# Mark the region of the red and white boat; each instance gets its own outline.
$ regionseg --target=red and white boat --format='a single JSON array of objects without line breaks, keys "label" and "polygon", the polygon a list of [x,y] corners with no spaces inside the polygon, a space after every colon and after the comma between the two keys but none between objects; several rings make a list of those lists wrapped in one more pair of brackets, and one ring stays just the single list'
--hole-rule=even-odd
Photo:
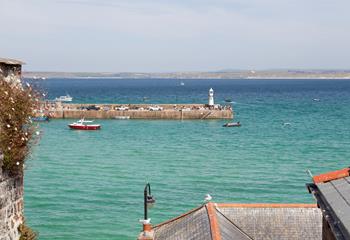
[{"label": "red and white boat", "polygon": [[68,125],[71,129],[82,130],[98,130],[102,127],[101,126],[100,124],[85,124],[87,123],[91,123],[94,121],[87,121],[83,119],[82,119],[78,121]]}]

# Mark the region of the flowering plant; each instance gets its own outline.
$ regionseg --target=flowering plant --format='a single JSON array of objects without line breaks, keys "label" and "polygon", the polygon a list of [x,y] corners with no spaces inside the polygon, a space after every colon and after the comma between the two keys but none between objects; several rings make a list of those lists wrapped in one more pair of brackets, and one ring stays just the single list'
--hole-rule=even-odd
[{"label": "flowering plant", "polygon": [[36,133],[36,128],[32,123],[31,118],[39,105],[39,94],[28,84],[23,86],[18,79],[11,80],[3,78],[4,79],[0,79],[0,152],[3,156],[2,162],[0,162],[0,166],[3,171],[7,171],[11,175],[15,175],[22,174],[24,161],[29,152],[31,143],[32,136]]}]

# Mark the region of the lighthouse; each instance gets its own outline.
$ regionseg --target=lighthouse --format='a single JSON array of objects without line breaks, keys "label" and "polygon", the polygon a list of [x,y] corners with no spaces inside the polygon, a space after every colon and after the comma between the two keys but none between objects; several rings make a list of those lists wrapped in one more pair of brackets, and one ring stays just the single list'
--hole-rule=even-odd
[{"label": "lighthouse", "polygon": [[214,106],[214,92],[212,88],[210,88],[208,96],[208,105],[210,106]]}]

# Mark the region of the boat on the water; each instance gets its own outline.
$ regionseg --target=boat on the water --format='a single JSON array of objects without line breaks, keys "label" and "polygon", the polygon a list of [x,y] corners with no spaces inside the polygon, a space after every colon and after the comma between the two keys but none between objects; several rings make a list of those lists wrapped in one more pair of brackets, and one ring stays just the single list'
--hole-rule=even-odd
[{"label": "boat on the water", "polygon": [[54,99],[54,101],[65,102],[70,102],[74,99],[68,94],[67,95],[58,97]]},{"label": "boat on the water", "polygon": [[224,98],[225,102],[232,103],[232,98],[225,98],[225,100]]},{"label": "boat on the water", "polygon": [[31,120],[35,122],[45,122],[49,121],[49,117],[47,116],[40,116],[36,117],[32,117]]},{"label": "boat on the water", "polygon": [[241,123],[239,122],[234,122],[230,123],[227,123],[222,126],[224,127],[240,127],[241,125]]},{"label": "boat on the water", "polygon": [[82,119],[78,121],[68,125],[70,129],[81,130],[98,130],[102,127],[101,126],[100,124],[85,124],[87,123],[91,123],[94,121],[89,121]]}]

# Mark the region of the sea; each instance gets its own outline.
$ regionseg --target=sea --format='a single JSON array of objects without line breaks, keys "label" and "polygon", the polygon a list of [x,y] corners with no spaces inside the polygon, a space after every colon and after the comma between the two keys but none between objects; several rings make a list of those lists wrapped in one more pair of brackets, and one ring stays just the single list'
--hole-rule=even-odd
[{"label": "sea", "polygon": [[[49,79],[32,83],[51,99],[68,94],[74,98],[73,103],[121,103],[172,104],[208,102],[208,90],[213,87],[215,103],[232,105],[234,110],[234,121],[240,121],[243,126],[234,128],[221,127],[229,120],[95,120],[103,126],[100,131],[72,131],[66,126],[74,120],[62,119],[39,124],[41,138],[26,161],[25,178],[25,222],[39,233],[39,240],[107,239],[130,240],[136,238],[142,227],[139,220],[143,218],[143,195],[145,184],[150,182],[152,195],[156,198],[156,204],[148,211],[153,225],[157,224],[186,212],[203,204],[205,195],[210,193],[215,203],[316,203],[304,185],[312,181],[308,170],[314,175],[329,171],[348,167],[350,158],[350,80],[308,80],[217,79],[100,79]],[[231,98],[231,104],[224,101]]]}]

